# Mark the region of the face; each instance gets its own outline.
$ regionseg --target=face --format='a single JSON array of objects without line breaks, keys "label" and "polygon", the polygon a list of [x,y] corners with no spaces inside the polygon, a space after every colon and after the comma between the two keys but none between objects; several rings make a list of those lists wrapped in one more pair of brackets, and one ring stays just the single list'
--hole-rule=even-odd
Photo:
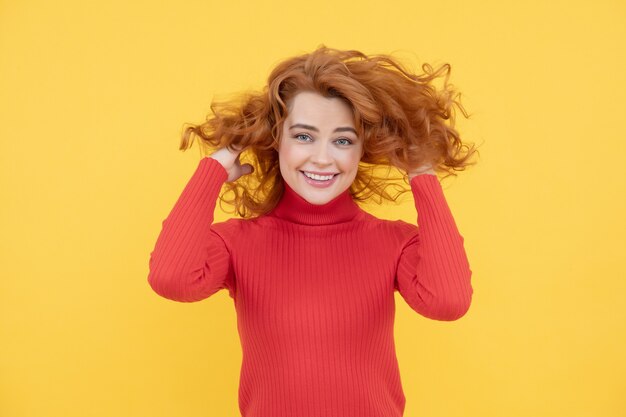
[{"label": "face", "polygon": [[327,98],[315,92],[303,91],[298,93],[288,102],[289,113],[284,123],[278,152],[281,175],[290,187],[308,202],[318,205],[324,204],[332,200],[350,187],[356,176],[359,162],[363,151],[363,143],[356,133],[352,111],[349,105],[338,97]]}]

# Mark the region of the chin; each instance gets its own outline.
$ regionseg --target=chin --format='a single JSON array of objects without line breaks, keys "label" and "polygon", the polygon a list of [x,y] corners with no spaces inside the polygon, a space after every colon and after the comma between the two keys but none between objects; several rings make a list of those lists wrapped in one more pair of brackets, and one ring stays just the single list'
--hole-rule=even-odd
[{"label": "chin", "polygon": [[[350,184],[336,183],[327,188],[317,188],[308,184],[303,180],[301,172],[299,170],[296,177],[292,179],[295,184],[288,184],[293,190],[305,200],[311,204],[318,205],[322,205],[331,201],[337,197],[350,187]],[[344,176],[343,172],[339,175]],[[342,181],[345,178],[341,178]]]},{"label": "chin", "polygon": [[322,205],[327,203],[331,201],[335,196],[331,197],[320,197],[304,198],[310,203],[316,205]]},{"label": "chin", "polygon": [[315,191],[305,190],[308,191],[300,195],[311,204],[322,205],[327,203],[336,198],[344,192],[348,187],[344,188],[339,187],[332,190],[321,190]]}]

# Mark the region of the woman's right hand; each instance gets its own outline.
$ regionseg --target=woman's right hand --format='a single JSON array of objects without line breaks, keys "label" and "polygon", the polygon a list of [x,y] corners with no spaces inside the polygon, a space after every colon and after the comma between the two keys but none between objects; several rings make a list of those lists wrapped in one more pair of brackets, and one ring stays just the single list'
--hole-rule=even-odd
[{"label": "woman's right hand", "polygon": [[231,150],[227,147],[224,147],[217,150],[208,157],[212,158],[216,160],[224,167],[228,174],[227,182],[232,182],[244,175],[251,174],[254,170],[252,165],[247,163],[242,165],[239,159],[240,154],[245,148],[239,151]]}]

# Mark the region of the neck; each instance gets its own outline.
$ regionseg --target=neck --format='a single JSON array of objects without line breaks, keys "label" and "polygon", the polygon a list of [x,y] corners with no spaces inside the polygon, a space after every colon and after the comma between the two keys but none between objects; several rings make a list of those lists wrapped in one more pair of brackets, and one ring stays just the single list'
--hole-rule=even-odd
[{"label": "neck", "polygon": [[295,191],[284,181],[284,192],[278,204],[268,215],[286,220],[294,223],[310,225],[324,225],[344,223],[353,219],[362,210],[353,199],[348,188],[343,192],[332,200],[324,204],[318,205],[310,203],[301,196]]}]

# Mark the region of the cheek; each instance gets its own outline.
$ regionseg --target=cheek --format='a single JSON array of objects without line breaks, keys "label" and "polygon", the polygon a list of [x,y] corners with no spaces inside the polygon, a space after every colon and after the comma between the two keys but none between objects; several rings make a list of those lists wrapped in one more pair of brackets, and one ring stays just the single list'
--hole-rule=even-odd
[{"label": "cheek", "polygon": [[344,165],[346,169],[356,170],[360,161],[361,154],[361,150],[359,149],[355,149],[354,151],[344,155],[343,161],[343,165]]},{"label": "cheek", "polygon": [[298,148],[294,146],[290,146],[289,144],[283,144],[278,150],[280,165],[286,167],[291,167],[298,164],[302,161],[302,152],[298,150]]}]

